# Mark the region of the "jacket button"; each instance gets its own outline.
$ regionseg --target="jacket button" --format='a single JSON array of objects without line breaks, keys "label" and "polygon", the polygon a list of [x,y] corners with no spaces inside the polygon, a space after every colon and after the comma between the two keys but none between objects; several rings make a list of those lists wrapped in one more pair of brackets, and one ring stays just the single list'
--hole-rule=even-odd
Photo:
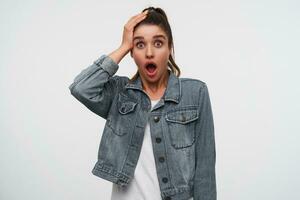
[{"label": "jacket button", "polygon": [[171,200],[171,197],[168,196],[163,199],[165,200]]},{"label": "jacket button", "polygon": [[154,122],[157,122],[161,119],[157,116],[154,117]]},{"label": "jacket button", "polygon": [[159,137],[156,138],[156,143],[160,143],[161,142],[161,138]]},{"label": "jacket button", "polygon": [[165,160],[163,156],[161,157],[159,157],[159,161],[162,162],[166,161]]},{"label": "jacket button", "polygon": [[168,181],[168,178],[164,177],[163,179],[162,177],[162,181],[165,183],[169,182]]}]

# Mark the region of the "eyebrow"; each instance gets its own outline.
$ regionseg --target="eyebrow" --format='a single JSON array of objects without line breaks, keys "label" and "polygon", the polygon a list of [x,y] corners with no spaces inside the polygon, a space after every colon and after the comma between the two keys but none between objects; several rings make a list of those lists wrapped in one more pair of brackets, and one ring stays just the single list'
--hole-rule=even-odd
[{"label": "eyebrow", "polygon": [[[166,40],[166,37],[163,35],[157,35],[153,36],[154,39],[158,38],[162,38]],[[144,39],[144,37],[142,36],[136,36],[136,38],[135,36],[133,40],[140,39]]]}]

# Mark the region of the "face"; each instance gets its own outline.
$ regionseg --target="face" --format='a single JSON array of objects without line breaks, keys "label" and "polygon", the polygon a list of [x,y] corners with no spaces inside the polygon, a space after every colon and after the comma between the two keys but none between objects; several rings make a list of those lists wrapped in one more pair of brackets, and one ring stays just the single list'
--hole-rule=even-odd
[{"label": "face", "polygon": [[168,73],[167,69],[168,69],[167,65],[169,57],[171,51],[168,45],[168,40],[167,36],[163,30],[159,26],[155,25],[139,25],[135,30],[133,34],[133,48],[131,54],[138,68],[139,73],[141,77],[142,81],[146,81],[148,83],[156,83]]}]

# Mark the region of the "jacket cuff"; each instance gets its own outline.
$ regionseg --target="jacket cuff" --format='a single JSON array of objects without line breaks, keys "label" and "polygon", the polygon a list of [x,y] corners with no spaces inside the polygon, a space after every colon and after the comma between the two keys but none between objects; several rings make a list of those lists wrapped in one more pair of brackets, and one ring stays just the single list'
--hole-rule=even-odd
[{"label": "jacket cuff", "polygon": [[99,66],[104,70],[111,76],[113,76],[117,71],[119,67],[118,64],[113,61],[110,57],[106,55],[103,55],[95,61],[94,62],[95,64]]}]

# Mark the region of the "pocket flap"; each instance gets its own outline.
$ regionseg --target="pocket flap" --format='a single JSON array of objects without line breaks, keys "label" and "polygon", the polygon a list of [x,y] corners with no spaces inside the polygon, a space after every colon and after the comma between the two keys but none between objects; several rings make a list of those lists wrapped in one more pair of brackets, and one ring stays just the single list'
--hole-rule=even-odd
[{"label": "pocket flap", "polygon": [[121,114],[126,114],[132,112],[134,110],[137,103],[132,101],[132,100],[120,94],[119,96],[118,103],[118,109]]},{"label": "pocket flap", "polygon": [[185,124],[189,123],[197,119],[198,119],[198,110],[196,109],[183,109],[185,110],[181,110],[173,111],[171,112],[166,115],[166,119],[167,121],[176,123]]}]

